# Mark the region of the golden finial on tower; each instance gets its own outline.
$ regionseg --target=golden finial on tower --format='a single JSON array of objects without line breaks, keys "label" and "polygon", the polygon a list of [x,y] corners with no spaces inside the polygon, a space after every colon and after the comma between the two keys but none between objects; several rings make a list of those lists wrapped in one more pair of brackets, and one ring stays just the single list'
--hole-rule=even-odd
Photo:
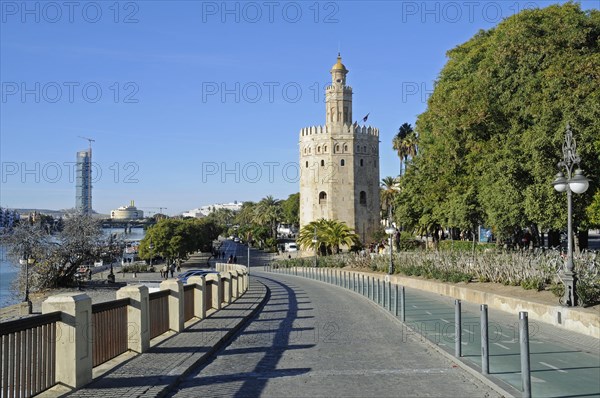
[{"label": "golden finial on tower", "polygon": [[342,70],[346,72],[348,72],[348,71],[344,65],[342,63],[342,59],[341,54],[342,53],[338,52],[337,60],[336,64],[332,67],[332,70]]}]

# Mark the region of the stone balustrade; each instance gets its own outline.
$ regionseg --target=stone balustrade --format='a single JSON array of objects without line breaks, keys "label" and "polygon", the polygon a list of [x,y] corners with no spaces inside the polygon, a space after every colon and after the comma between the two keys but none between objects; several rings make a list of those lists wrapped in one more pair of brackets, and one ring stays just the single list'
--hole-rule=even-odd
[{"label": "stone balustrade", "polygon": [[[71,388],[80,388],[91,381],[94,364],[94,340],[106,336],[94,336],[94,330],[106,330],[116,339],[127,340],[127,345],[114,355],[111,359],[127,351],[138,353],[146,352],[151,346],[151,326],[158,321],[162,323],[160,330],[178,333],[185,329],[185,291],[193,290],[193,294],[188,293],[187,298],[193,297],[193,315],[196,321],[203,319],[239,298],[249,287],[249,275],[245,266],[224,263],[228,267],[219,267],[219,273],[190,277],[186,289],[179,280],[166,280],[160,283],[160,292],[150,293],[148,287],[143,285],[128,285],[118,290],[116,296],[120,306],[126,306],[127,327],[119,328],[94,328],[93,315],[97,311],[93,307],[104,306],[113,302],[93,305],[90,297],[85,294],[62,294],[51,296],[42,303],[42,317],[52,314],[56,319],[54,329],[53,363],[48,364],[53,368],[54,378],[51,382]],[[10,336],[23,332],[27,333],[32,324],[31,317],[26,319],[0,323],[0,328],[7,330],[6,341],[16,341],[15,347],[9,349],[21,353],[18,339]],[[27,390],[20,387],[21,374],[12,373],[10,379],[2,389]],[[20,360],[27,362],[24,351]],[[110,325],[114,320],[102,318]],[[115,336],[117,332],[125,335]],[[24,396],[33,395],[26,392]]]}]

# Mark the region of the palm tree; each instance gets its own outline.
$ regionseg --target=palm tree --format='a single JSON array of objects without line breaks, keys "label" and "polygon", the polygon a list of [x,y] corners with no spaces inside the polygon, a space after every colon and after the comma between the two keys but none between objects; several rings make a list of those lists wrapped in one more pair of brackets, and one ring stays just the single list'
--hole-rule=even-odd
[{"label": "palm tree", "polygon": [[[313,221],[306,225],[301,228],[298,235],[297,242],[303,250],[316,250],[316,244],[324,241],[321,239],[322,235],[322,229],[324,218],[319,220]],[[316,242],[313,241],[315,237],[316,233]]]},{"label": "palm tree", "polygon": [[413,156],[416,151],[416,144],[414,141],[414,131],[410,123],[403,123],[400,127],[397,134],[393,139],[392,143],[394,151],[396,150],[400,159],[400,176],[404,175],[403,174],[403,162],[406,163],[406,161],[409,156]]},{"label": "palm tree", "polygon": [[406,137],[405,142],[405,147],[406,155],[404,161],[404,167],[406,172],[408,158],[413,159],[417,155],[418,149],[418,133],[413,131]]},{"label": "palm tree", "polygon": [[325,231],[325,241],[331,251],[337,255],[340,251],[340,246],[346,246],[349,248],[360,243],[358,235],[343,222],[341,222],[334,220],[327,220]]},{"label": "palm tree", "polygon": [[387,218],[390,223],[391,206],[396,196],[400,190],[399,182],[398,178],[389,176],[382,179],[381,184],[381,203],[385,204],[388,214]]},{"label": "palm tree", "polygon": [[[343,222],[335,220],[319,219],[304,226],[300,231],[297,241],[304,250],[315,250],[317,244],[319,248],[324,248],[326,253],[340,253],[340,247],[344,245],[348,247],[360,244],[359,236]],[[315,234],[316,230],[316,242],[314,242]]]},{"label": "palm tree", "polygon": [[256,205],[254,202],[246,201],[248,202],[243,202],[242,206],[235,216],[234,222],[239,225],[249,225],[253,223]]},{"label": "palm tree", "polygon": [[256,206],[254,210],[254,222],[260,225],[266,226],[270,229],[272,238],[276,239],[277,235],[277,223],[283,216],[283,212],[281,206],[281,201],[273,198],[273,196],[269,195],[261,200]]}]

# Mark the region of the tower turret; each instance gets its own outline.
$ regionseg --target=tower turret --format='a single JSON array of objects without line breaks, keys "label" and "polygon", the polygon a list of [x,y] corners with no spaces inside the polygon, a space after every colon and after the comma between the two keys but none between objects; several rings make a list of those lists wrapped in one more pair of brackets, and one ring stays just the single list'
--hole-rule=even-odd
[{"label": "tower turret", "polygon": [[341,55],[339,54],[336,62],[331,69],[332,83],[326,89],[326,122],[324,126],[313,126],[300,129],[300,227],[320,218],[343,221],[358,234],[363,242],[369,242],[373,234],[379,226],[379,129],[369,126],[361,126],[352,122],[352,88],[346,85],[347,69],[342,62]]},{"label": "tower turret", "polygon": [[332,130],[332,134],[341,133],[343,124],[352,124],[352,88],[346,85],[346,76],[349,71],[342,62],[341,54],[338,53],[337,61],[330,71],[332,78],[332,84],[326,88],[326,123]]}]

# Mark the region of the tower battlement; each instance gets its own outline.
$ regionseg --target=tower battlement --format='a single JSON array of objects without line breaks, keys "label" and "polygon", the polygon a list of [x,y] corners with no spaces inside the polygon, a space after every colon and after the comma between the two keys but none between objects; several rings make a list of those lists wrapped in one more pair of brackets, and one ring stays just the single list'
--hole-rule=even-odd
[{"label": "tower battlement", "polygon": [[300,135],[301,137],[320,134],[327,134],[327,126],[325,125],[319,125],[315,126],[305,127],[300,130]]},{"label": "tower battlement", "polygon": [[[347,86],[347,85],[343,87],[343,92],[345,93],[349,93],[351,94],[353,90],[351,86]],[[329,85],[326,87],[326,91],[335,91],[336,89],[337,88],[333,85]]]},{"label": "tower battlement", "polygon": [[354,128],[354,133],[357,134],[361,134],[370,135],[374,136],[379,137],[379,129],[371,126],[365,126],[355,125]]},{"label": "tower battlement", "polygon": [[[379,129],[371,126],[361,126],[357,124],[346,124],[342,126],[342,134],[349,134],[353,133],[356,135],[362,134],[363,135],[369,135],[379,137]],[[311,126],[300,129],[300,137],[312,136],[313,135],[328,134],[328,125],[319,125],[315,126]]]}]

